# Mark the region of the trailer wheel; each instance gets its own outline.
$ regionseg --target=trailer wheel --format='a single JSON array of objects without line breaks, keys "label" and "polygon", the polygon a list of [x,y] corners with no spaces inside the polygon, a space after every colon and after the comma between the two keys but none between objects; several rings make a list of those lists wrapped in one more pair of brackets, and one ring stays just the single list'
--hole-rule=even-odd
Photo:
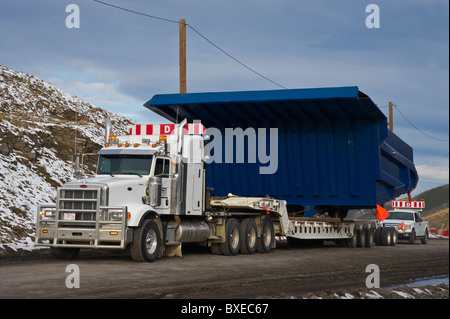
[{"label": "trailer wheel", "polygon": [[380,233],[381,241],[382,245],[385,246],[390,246],[391,244],[392,237],[391,236],[390,227],[383,227],[381,230],[381,235]]},{"label": "trailer wheel", "polygon": [[240,232],[241,239],[240,237],[241,245],[240,252],[244,254],[252,254],[256,252],[257,240],[257,229],[256,222],[251,218],[248,218],[241,221]]},{"label": "trailer wheel", "polygon": [[55,247],[51,247],[50,250],[53,257],[57,259],[73,259],[77,257],[79,253],[80,249],[81,248],[65,248]]},{"label": "trailer wheel", "polygon": [[365,242],[366,247],[373,247],[374,243],[374,231],[375,230],[367,228],[369,229],[365,229],[366,239],[366,244]]},{"label": "trailer wheel", "polygon": [[376,245],[380,246],[382,245],[381,238],[381,232],[382,228],[380,227],[379,227],[375,229],[374,234],[374,241]]},{"label": "trailer wheel", "polygon": [[364,229],[359,229],[356,231],[357,239],[357,246],[362,248],[365,247],[366,243],[366,234]]},{"label": "trailer wheel", "polygon": [[356,230],[355,230],[352,237],[344,239],[345,247],[350,248],[356,248],[357,246],[357,237]]},{"label": "trailer wheel", "polygon": [[394,227],[390,227],[391,237],[390,247],[391,246],[395,246],[398,240],[398,235],[397,231]]},{"label": "trailer wheel", "polygon": [[220,248],[221,254],[230,256],[239,254],[241,244],[240,225],[239,221],[235,218],[231,218],[227,220],[225,229],[226,241],[221,244]]},{"label": "trailer wheel", "polygon": [[151,262],[155,260],[159,256],[161,245],[161,237],[160,233],[159,228],[155,221],[151,220],[145,220],[142,226],[137,229],[133,234],[133,242],[130,250],[131,256],[134,261],[143,262]]},{"label": "trailer wheel", "polygon": [[264,253],[268,253],[270,252],[274,242],[275,238],[274,234],[274,230],[271,218],[267,216],[263,219],[262,223],[261,232],[261,236],[257,241],[257,252]]}]

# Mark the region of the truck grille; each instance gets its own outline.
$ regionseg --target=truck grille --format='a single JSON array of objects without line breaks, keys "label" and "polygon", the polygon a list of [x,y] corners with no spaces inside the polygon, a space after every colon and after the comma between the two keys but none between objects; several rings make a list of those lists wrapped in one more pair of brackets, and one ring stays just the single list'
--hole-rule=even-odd
[{"label": "truck grille", "polygon": [[59,220],[68,222],[73,221],[96,221],[96,215],[100,205],[101,195],[101,188],[96,188],[94,189],[91,188],[87,189],[59,189],[58,196],[58,208],[59,214],[58,216]]},{"label": "truck grille", "polygon": [[386,223],[385,221],[384,226],[387,227],[396,227],[401,223]]}]

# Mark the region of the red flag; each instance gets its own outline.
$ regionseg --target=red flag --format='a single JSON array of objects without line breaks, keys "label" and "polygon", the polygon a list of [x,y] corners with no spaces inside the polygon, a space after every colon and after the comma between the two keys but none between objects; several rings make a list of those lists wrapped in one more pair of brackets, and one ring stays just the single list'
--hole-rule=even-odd
[{"label": "red flag", "polygon": [[388,213],[386,209],[377,204],[377,212],[375,214],[377,218],[381,221],[385,220],[390,214]]}]

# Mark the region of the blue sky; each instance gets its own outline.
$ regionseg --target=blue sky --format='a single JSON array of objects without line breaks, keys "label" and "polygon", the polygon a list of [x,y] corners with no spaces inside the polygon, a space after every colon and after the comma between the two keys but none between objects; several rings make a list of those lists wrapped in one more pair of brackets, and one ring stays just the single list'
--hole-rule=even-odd
[{"label": "blue sky", "polygon": [[[301,1],[297,0],[146,0],[104,0],[109,3],[147,14],[177,21],[182,18],[214,43],[251,68],[287,88],[302,88],[356,85],[365,93],[387,114],[389,101],[393,101],[414,127],[394,109],[394,132],[414,148],[415,161],[420,177],[419,185],[413,194],[449,182],[449,0],[398,0],[394,1],[332,0]],[[70,93],[78,96],[93,104],[144,123],[166,122],[141,106],[155,94],[178,92],[178,24],[153,19],[112,8],[91,0],[0,0],[0,63],[14,70],[26,72],[50,82]],[[187,33],[187,92],[279,89],[276,85],[254,74],[225,55],[188,28]],[[366,28],[366,6],[372,3],[378,5],[380,12],[380,28]],[[80,10],[80,28],[66,28],[67,15],[66,7],[70,4],[77,4]]]}]

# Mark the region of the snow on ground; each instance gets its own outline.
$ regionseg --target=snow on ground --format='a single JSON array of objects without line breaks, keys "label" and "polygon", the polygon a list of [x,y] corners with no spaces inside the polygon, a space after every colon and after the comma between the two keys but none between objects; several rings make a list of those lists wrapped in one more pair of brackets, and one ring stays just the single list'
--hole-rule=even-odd
[{"label": "snow on ground", "polygon": [[114,125],[115,133],[124,134],[133,122],[123,117],[93,106],[79,98],[64,92],[53,85],[26,73],[14,71],[0,65],[0,248],[9,247],[13,249],[33,249],[33,242],[36,213],[39,204],[54,203],[56,196],[56,187],[72,179],[73,166],[71,157],[75,150],[75,134],[77,138],[77,152],[89,152],[85,149],[99,148],[104,139],[104,121],[107,116]]}]

